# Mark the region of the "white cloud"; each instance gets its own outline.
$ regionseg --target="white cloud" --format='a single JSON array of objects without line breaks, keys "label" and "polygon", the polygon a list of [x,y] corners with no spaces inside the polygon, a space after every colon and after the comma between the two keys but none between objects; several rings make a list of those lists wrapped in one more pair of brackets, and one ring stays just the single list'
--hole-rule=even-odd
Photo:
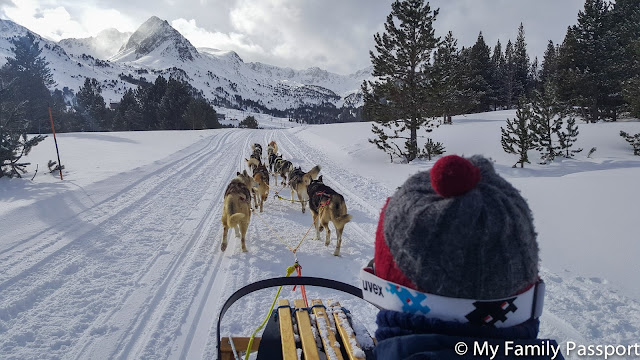
[{"label": "white cloud", "polygon": [[[240,0],[230,12],[231,26],[237,31],[245,34],[265,49],[264,57],[258,61],[278,64],[296,68],[305,68],[316,66],[345,73],[351,71],[358,59],[367,58],[366,51],[362,46],[366,46],[373,37],[372,33],[367,34],[366,39],[359,39],[359,32],[350,30],[356,26],[367,27],[345,20],[358,12],[353,8],[341,6],[333,0],[326,3],[304,2],[297,0],[264,0],[260,1]],[[357,69],[368,65],[365,61],[356,65]]]},{"label": "white cloud", "polygon": [[233,50],[242,53],[261,54],[265,52],[260,46],[253,43],[246,35],[234,32],[229,33],[215,32],[211,32],[203,28],[198,27],[194,19],[188,20],[182,18],[171,21],[171,25],[177,30],[196,47],[208,47],[223,50]]},{"label": "white cloud", "polygon": [[79,38],[92,36],[107,28],[116,28],[122,31],[133,31],[136,27],[133,21],[115,9],[102,9],[87,5],[77,4],[73,9],[74,13],[80,15],[72,16],[63,5],[49,5],[33,0],[13,0],[12,4],[2,4],[2,13],[11,20],[43,36],[56,41],[69,37]]},{"label": "white cloud", "polygon": [[113,9],[104,9],[88,8],[82,10],[82,25],[93,35],[94,35],[103,30],[109,28],[115,28],[123,32],[134,32],[140,24],[137,24],[128,17],[123,15],[120,11]]}]

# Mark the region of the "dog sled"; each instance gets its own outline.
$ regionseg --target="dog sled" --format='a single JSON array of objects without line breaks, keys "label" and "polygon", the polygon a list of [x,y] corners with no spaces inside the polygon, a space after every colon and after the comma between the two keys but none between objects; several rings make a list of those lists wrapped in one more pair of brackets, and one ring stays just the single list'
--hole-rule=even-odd
[{"label": "dog sled", "polygon": [[221,337],[221,324],[225,313],[236,301],[249,294],[259,290],[280,286],[315,286],[337,290],[363,299],[362,289],[338,281],[315,277],[298,276],[267,279],[250,284],[238,290],[227,299],[220,312],[217,324],[217,338],[218,360],[244,359],[247,353],[257,352],[257,360],[270,359],[303,359],[307,360],[318,359],[353,359],[364,360],[373,358],[372,351],[374,340],[365,330],[357,333],[354,329],[350,311],[342,307],[337,302],[314,299],[307,304],[304,291],[303,294],[304,299],[295,299],[292,303],[288,300],[279,299],[277,308],[271,310],[265,329],[260,337],[251,338],[247,337]]}]

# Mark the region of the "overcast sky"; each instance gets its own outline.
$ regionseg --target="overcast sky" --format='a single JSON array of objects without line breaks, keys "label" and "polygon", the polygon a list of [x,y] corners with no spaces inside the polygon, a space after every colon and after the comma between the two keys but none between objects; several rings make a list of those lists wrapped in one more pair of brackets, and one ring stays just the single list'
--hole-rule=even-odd
[{"label": "overcast sky", "polygon": [[[274,65],[299,69],[315,66],[342,74],[351,73],[370,65],[369,50],[373,49],[373,35],[384,30],[383,24],[391,9],[392,0],[82,0],[0,0],[0,18],[12,20],[43,36],[57,41],[64,38],[92,36],[109,27],[131,32],[150,17],[154,15],[166,20],[196,46],[236,51],[245,62],[258,61]],[[435,24],[437,35],[444,36],[447,31],[452,31],[460,46],[473,46],[480,30],[491,49],[499,38],[504,48],[508,39],[515,40],[519,23],[523,22],[530,57],[538,56],[540,63],[548,41],[562,42],[568,26],[575,24],[578,11],[583,8],[584,0],[435,0],[430,2],[432,8],[441,8]]]}]

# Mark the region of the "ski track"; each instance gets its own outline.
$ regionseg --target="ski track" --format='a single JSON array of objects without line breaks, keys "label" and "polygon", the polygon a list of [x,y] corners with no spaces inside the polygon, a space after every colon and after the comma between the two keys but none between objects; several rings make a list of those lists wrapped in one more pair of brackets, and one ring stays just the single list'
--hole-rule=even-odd
[{"label": "ski track", "polygon": [[[181,311],[175,308],[175,298],[185,296],[182,292],[199,286],[200,274],[210,262],[217,238],[209,234],[222,202],[220,187],[224,188],[236,170],[228,160],[238,155],[228,138],[240,136],[238,132],[225,132],[208,140],[200,150],[144,176],[143,180],[73,218],[38,233],[20,245],[3,252],[3,268],[11,271],[3,272],[0,299],[0,351],[10,359],[15,349],[23,357],[28,351],[36,359],[48,354],[49,358],[137,358],[146,354],[140,349],[147,349],[147,354],[161,354],[160,349],[149,345],[162,338],[152,329]],[[40,343],[38,339],[60,339],[50,344]],[[54,315],[49,312],[50,308],[59,309]]]},{"label": "ski track", "polygon": [[[33,358],[44,359],[214,359],[217,352],[215,327],[221,305],[238,288],[261,279],[285,275],[285,269],[298,259],[305,275],[331,278],[357,285],[358,270],[373,257],[373,244],[380,209],[393,190],[341,167],[321,151],[298,139],[292,130],[224,130],[216,133],[173,155],[174,159],[131,171],[115,193],[97,194],[103,197],[75,215],[60,219],[56,224],[36,227],[29,236],[0,250],[0,351],[3,359]],[[332,256],[336,240],[335,230],[331,232],[331,245],[324,247],[324,231],[316,241],[309,208],[302,215],[299,204],[274,199],[274,191],[283,188],[271,179],[271,190],[262,214],[254,210],[247,235],[247,253],[242,253],[234,231],[230,231],[229,246],[224,254],[219,251],[222,234],[220,221],[224,190],[237,171],[246,169],[245,160],[251,153],[251,143],[261,143],[266,157],[266,143],[275,140],[283,157],[306,171],[317,165],[321,165],[324,182],[343,195],[353,219],[345,228],[340,258]],[[612,343],[630,343],[640,336],[636,323],[640,316],[640,304],[602,286],[603,279],[559,276],[542,268],[541,273],[547,281],[546,311],[543,317],[541,336],[550,336],[562,341],[600,341],[605,338]],[[228,312],[223,322],[222,335],[248,336],[264,318],[276,292],[274,288],[247,296]],[[349,296],[323,289],[306,288],[310,298],[335,299],[351,309],[358,321],[371,331],[375,329],[375,308]],[[284,289],[280,297],[300,298],[299,292]],[[308,232],[295,257],[290,250]],[[283,197],[292,196],[288,187],[279,191]],[[600,324],[585,323],[585,319],[600,318]],[[72,190],[62,200],[76,195]]]}]

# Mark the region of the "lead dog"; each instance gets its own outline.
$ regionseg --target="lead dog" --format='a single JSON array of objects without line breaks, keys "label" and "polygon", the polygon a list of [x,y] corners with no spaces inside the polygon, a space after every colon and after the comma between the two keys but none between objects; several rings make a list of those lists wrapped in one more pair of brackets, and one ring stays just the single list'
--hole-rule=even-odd
[{"label": "lead dog", "polygon": [[330,245],[330,230],[328,226],[330,220],[333,223],[337,234],[337,244],[333,255],[339,256],[344,226],[352,219],[351,215],[347,214],[347,208],[343,196],[324,184],[321,176],[316,180],[312,180],[307,187],[307,191],[309,198],[309,206],[311,210],[313,218],[313,223],[316,229],[316,235],[315,239],[319,239],[319,232],[325,228],[327,229],[325,246]]},{"label": "lead dog", "polygon": [[302,209],[302,213],[305,213],[306,201],[309,199],[307,193],[307,187],[313,179],[317,178],[321,168],[318,164],[307,173],[301,170],[301,167],[295,167],[289,174],[289,185],[291,189],[291,199],[294,200],[294,190],[297,195],[298,200],[301,202]]},{"label": "lead dog", "polygon": [[264,164],[260,164],[253,172],[253,179],[258,188],[251,188],[254,195],[254,208],[260,208],[260,212],[263,212],[263,205],[264,201],[268,198],[269,192],[269,172]]},{"label": "lead dog", "polygon": [[241,237],[242,252],[247,252],[245,243],[245,239],[251,216],[251,198],[250,189],[252,185],[252,179],[244,169],[242,173],[238,172],[236,177],[232,180],[225,191],[222,217],[223,231],[223,237],[221,247],[221,251],[226,251],[227,243],[228,230],[235,227],[236,237]]},{"label": "lead dog", "polygon": [[278,152],[278,147],[276,142],[275,141],[271,141],[268,145],[267,149],[268,153],[268,155],[275,154]]}]

